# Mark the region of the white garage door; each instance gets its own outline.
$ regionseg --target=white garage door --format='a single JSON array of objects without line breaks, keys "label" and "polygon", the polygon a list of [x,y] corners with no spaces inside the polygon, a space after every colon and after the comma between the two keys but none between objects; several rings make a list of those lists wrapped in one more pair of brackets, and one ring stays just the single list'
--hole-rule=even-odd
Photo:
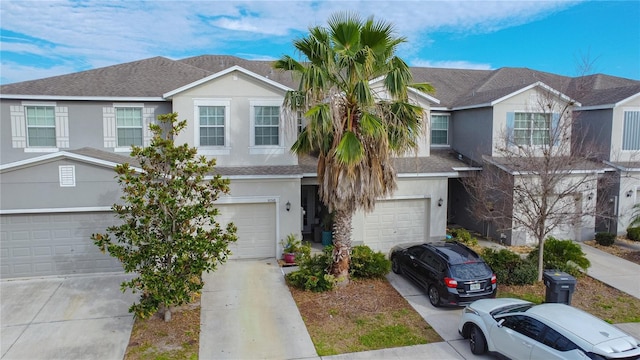
[{"label": "white garage door", "polygon": [[365,221],[364,238],[365,244],[377,251],[381,251],[386,254],[393,246],[400,243],[417,242],[426,242],[429,225],[428,210],[428,199],[403,199],[401,200],[392,200],[378,201],[373,212],[365,215]]},{"label": "white garage door", "polygon": [[91,213],[33,214],[0,215],[1,228],[0,232],[1,266],[1,278],[9,278],[60,275],[104,272],[123,271],[120,262],[106,254],[102,254],[90,238],[91,234],[105,231],[108,226],[114,225],[116,220],[111,212],[95,212]]},{"label": "white garage door", "polygon": [[266,203],[220,204],[218,207],[221,213],[215,220],[224,227],[230,220],[234,223],[238,229],[237,233],[238,239],[236,243],[230,246],[232,253],[231,258],[235,259],[276,258],[276,207],[274,202]]}]

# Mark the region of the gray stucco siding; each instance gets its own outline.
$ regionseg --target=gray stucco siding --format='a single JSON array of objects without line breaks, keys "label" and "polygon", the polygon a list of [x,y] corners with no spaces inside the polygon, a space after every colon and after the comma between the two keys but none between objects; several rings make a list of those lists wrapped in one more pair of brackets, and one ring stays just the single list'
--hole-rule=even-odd
[{"label": "gray stucco siding", "polygon": [[[85,147],[90,147],[107,151],[113,151],[113,148],[104,148],[104,139],[103,107],[112,107],[119,102],[109,101],[98,102],[92,101],[28,101],[32,103],[54,103],[59,107],[67,107],[69,148],[59,148],[59,150],[79,149]],[[22,100],[11,100],[1,99],[0,104],[0,157],[0,163],[5,164],[35,157],[45,154],[41,152],[26,152],[24,148],[14,148],[12,142],[12,131],[11,106],[22,106]],[[172,111],[171,103],[155,102],[136,102],[143,104],[145,108],[154,108],[154,120],[158,116]]]},{"label": "gray stucco siding", "polygon": [[451,131],[450,137],[451,141],[451,147],[466,157],[470,158],[477,162],[482,162],[482,154],[491,154],[491,147],[493,127],[493,112],[491,108],[482,108],[480,109],[473,109],[456,111],[452,114],[450,127]]},{"label": "gray stucco siding", "polygon": [[[88,207],[109,207],[119,200],[121,191],[115,178],[116,173],[112,168],[75,161],[62,159],[25,168],[3,171],[0,180],[0,207],[3,211],[19,209],[50,209]],[[59,170],[60,165],[71,165],[75,167],[75,177],[76,185],[72,187],[60,187]]]},{"label": "gray stucco siding", "polygon": [[572,133],[573,141],[585,141],[589,144],[592,144],[603,150],[601,154],[610,157],[610,151],[612,144],[612,121],[613,113],[612,109],[604,109],[600,110],[582,111],[577,113],[576,118],[577,127],[579,131],[575,131]]}]

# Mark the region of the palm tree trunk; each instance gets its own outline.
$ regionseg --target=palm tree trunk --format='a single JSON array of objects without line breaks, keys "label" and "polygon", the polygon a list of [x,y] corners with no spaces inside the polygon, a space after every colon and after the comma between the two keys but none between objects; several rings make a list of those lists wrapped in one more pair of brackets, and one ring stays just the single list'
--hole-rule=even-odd
[{"label": "palm tree trunk", "polygon": [[333,227],[333,262],[330,270],[330,274],[334,275],[338,281],[338,284],[345,285],[349,282],[349,270],[351,251],[351,242],[352,222],[353,212],[341,210],[337,210],[334,218]]}]

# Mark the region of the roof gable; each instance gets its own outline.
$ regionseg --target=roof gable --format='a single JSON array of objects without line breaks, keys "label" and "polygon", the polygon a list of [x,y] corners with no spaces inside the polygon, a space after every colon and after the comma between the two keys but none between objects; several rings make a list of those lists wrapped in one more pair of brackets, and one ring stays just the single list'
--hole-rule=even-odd
[{"label": "roof gable", "polygon": [[68,159],[82,162],[104,167],[113,168],[117,165],[121,164],[128,163],[137,171],[141,171],[135,159],[130,157],[107,152],[91,148],[83,148],[78,150],[68,151],[60,151],[10,163],[0,165],[0,172],[10,171],[39,165],[40,164],[61,159]]},{"label": "roof gable", "polygon": [[279,83],[257,74],[241,67],[237,65],[231,67],[193,82],[185,85],[181,87],[163,94],[163,98],[169,99],[174,96],[178,94],[203,84],[214,80],[230,73],[237,71],[284,91],[288,91],[292,89]]}]

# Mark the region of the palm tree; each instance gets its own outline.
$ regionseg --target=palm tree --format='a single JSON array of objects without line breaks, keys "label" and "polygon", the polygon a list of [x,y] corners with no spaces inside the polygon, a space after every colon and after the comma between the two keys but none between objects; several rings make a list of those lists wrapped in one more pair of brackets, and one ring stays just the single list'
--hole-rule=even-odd
[{"label": "palm tree", "polygon": [[631,227],[640,226],[640,203],[633,205],[633,211],[630,224],[628,227]]},{"label": "palm tree", "polygon": [[[371,17],[364,21],[356,13],[336,13],[329,18],[327,27],[311,27],[307,36],[294,41],[294,47],[305,57],[302,63],[287,55],[274,63],[275,68],[291,72],[300,78],[299,89],[287,93],[284,103],[285,108],[296,114],[302,114],[308,122],[291,149],[297,155],[310,154],[318,157],[317,171],[320,200],[335,214],[333,227],[334,237],[333,262],[330,273],[342,280],[348,280],[351,246],[351,221],[356,210],[373,211],[376,199],[389,195],[396,187],[396,172],[390,158],[416,148],[423,128],[423,108],[409,101],[409,87],[424,92],[434,91],[430,84],[412,84],[412,77],[408,65],[394,54],[398,46],[407,40],[402,37],[395,37],[392,25],[382,21],[376,21]],[[382,85],[374,87],[378,81]]]}]

